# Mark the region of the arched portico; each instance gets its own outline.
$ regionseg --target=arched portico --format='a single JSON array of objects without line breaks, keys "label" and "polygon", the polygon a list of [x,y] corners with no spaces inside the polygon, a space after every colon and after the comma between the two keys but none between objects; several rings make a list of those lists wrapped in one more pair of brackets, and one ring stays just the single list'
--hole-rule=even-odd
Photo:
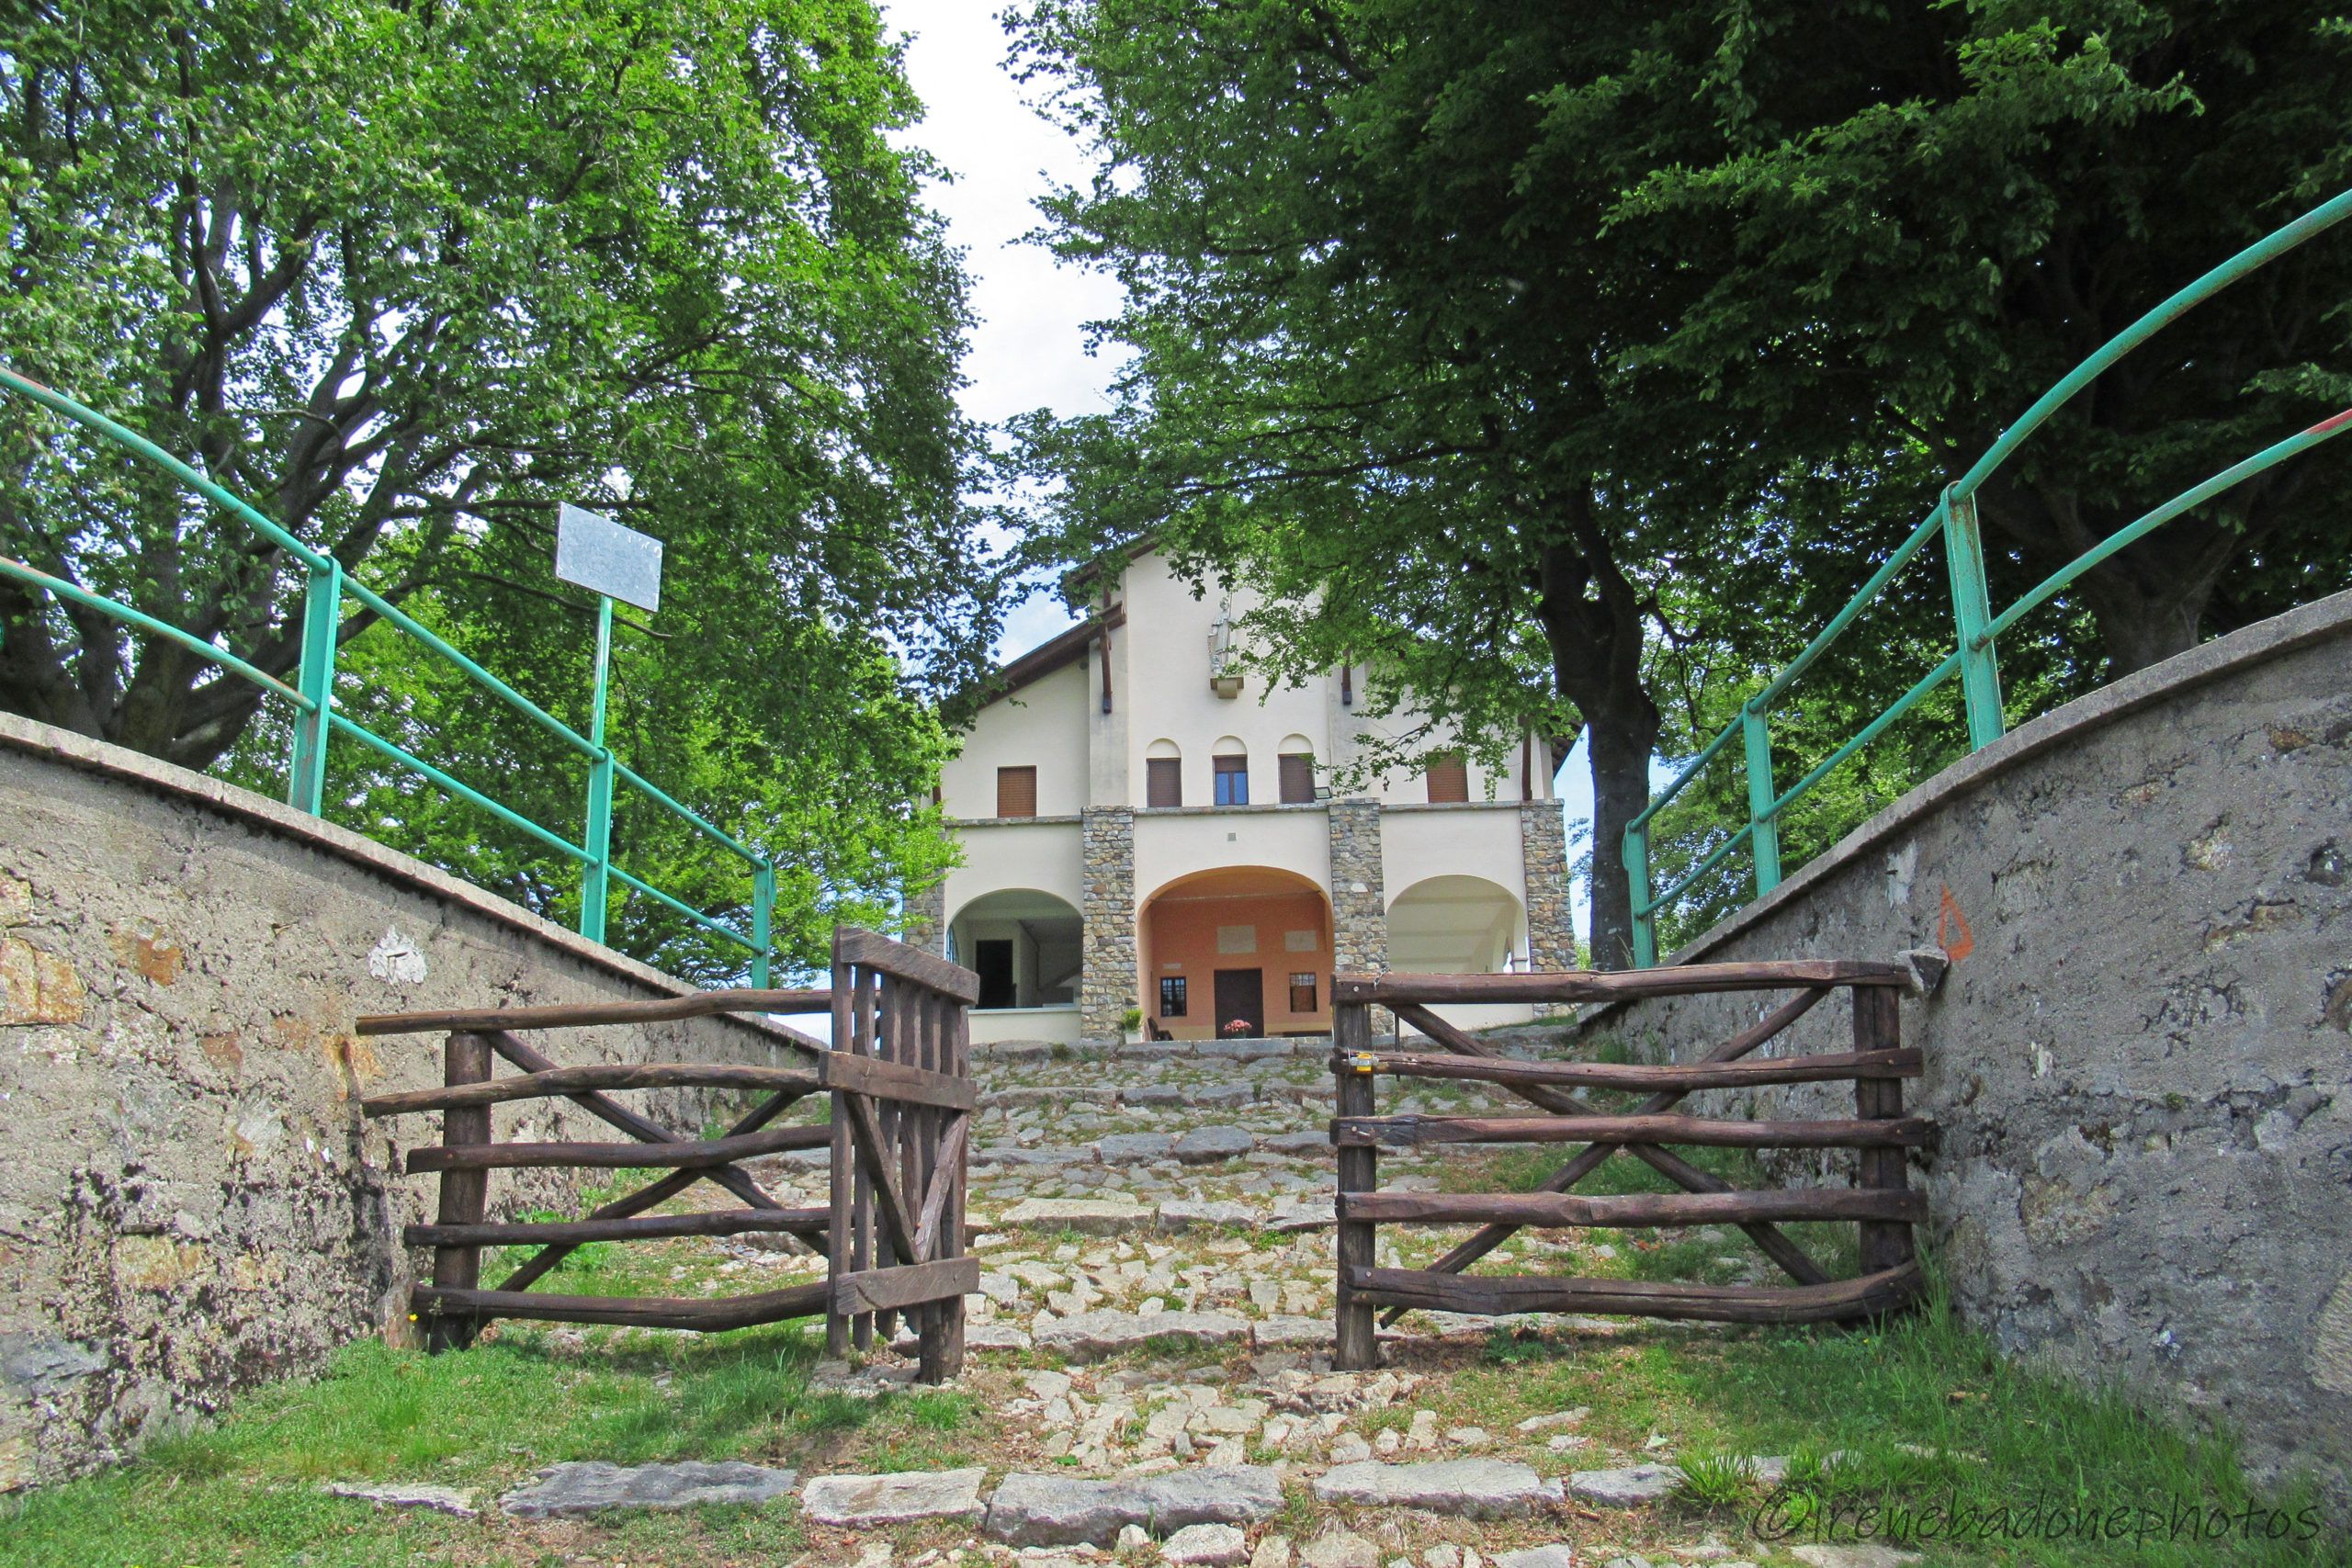
[{"label": "arched portico", "polygon": [[1304,875],[1272,867],[1251,865],[1205,870],[1173,879],[1150,894],[1138,912],[1144,1010],[1148,1025],[1172,1038],[1321,1033],[1330,1027],[1331,920],[1329,901],[1321,888]]},{"label": "arched portico", "polygon": [[1023,888],[994,891],[967,902],[949,921],[949,955],[980,976],[981,992],[976,1010],[1075,1008],[1082,955],[1082,924],[1079,910],[1053,894]]},{"label": "arched portico", "polygon": [[1471,874],[1445,874],[1426,878],[1408,886],[1391,900],[1386,916],[1389,969],[1402,973],[1460,974],[1498,973],[1522,964],[1525,948],[1523,910],[1516,895],[1498,883]]}]

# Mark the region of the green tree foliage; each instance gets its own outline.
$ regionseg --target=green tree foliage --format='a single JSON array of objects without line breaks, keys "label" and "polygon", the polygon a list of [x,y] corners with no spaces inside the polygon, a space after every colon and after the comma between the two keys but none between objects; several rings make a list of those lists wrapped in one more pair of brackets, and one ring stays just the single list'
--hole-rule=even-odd
[{"label": "green tree foliage", "polygon": [[[7,203],[0,334],[12,366],[95,403],[235,491],[583,731],[594,614],[548,573],[558,499],[594,505],[666,541],[665,606],[646,633],[621,631],[614,735],[622,761],[787,864],[778,925],[808,949],[823,906],[866,913],[898,873],[936,871],[933,836],[915,810],[944,744],[921,697],[959,686],[986,656],[996,615],[993,578],[957,493],[978,436],[956,407],[965,281],[918,189],[931,166],[896,137],[920,112],[869,0],[526,0],[488,7],[366,1],[94,4],[17,8],[0,28],[0,195]],[[14,402],[0,411],[0,549],[288,672],[300,647],[300,576],[280,554],[158,478]],[[188,765],[274,768],[286,716],[196,658],[0,581],[0,705]],[[362,721],[518,809],[577,838],[583,763],[349,604],[339,698]],[[565,863],[339,740],[330,809],[557,915],[577,886]],[[616,835],[621,863],[687,900],[742,913],[749,880],[622,793]],[[694,970],[737,963],[635,899],[617,941]]]},{"label": "green tree foliage", "polygon": [[[2010,419],[2083,356],[2177,287],[2352,180],[2352,38],[2314,6],[2268,0],[2198,5],[2078,0],[1889,7],[1859,0],[1750,0],[1727,6],[1498,5],[1463,0],[1037,0],[1012,19],[1027,66],[1101,148],[1100,175],[1055,205],[1050,231],[1065,252],[1114,268],[1130,301],[1106,331],[1136,351],[1115,413],[1025,432],[1042,467],[1068,470],[1046,536],[1071,551],[1154,530],[1185,560],[1248,570],[1297,603],[1267,620],[1276,660],[1302,667],[1350,649],[1383,651],[1443,715],[1483,719],[1544,682],[1557,732],[1589,727],[1595,774],[1594,950],[1606,962],[1624,955],[1620,833],[1645,798],[1651,753],[1690,756],[1817,629]],[[2352,246],[2335,236],[2236,286],[2073,405],[1984,496],[1998,604],[2157,502],[2346,401]],[[2352,555],[2328,511],[2346,470],[2334,452],[2245,485],[2111,563],[2004,645],[2011,706],[2057,698],[2345,581]],[[1950,649],[1950,610],[1933,551],[1800,687],[1778,731],[1782,784],[1830,751]],[[1948,758],[1961,742],[1932,704],[1785,825],[1792,863]],[[1736,750],[1662,829],[1660,881],[1706,854],[1745,798]],[[1692,913],[1738,900],[1727,870]]]}]

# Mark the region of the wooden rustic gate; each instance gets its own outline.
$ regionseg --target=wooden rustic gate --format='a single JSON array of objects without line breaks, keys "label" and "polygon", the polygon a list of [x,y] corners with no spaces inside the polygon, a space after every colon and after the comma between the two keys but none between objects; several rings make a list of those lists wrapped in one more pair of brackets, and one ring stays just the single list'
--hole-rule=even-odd
[{"label": "wooden rustic gate", "polygon": [[[435,1249],[431,1283],[414,1287],[413,1305],[433,1351],[467,1347],[485,1322],[501,1317],[718,1331],[823,1313],[833,1350],[888,1339],[902,1311],[919,1334],[922,1379],[934,1382],[957,1375],[964,1357],[964,1296],[978,1288],[978,1261],[963,1253],[968,1122],[977,1100],[968,1071],[967,1010],[978,992],[972,972],[866,931],[836,931],[830,989],[729,989],[653,1000],[369,1016],[356,1021],[360,1034],[447,1032],[445,1088],[374,1096],[361,1102],[368,1117],[440,1111],[442,1144],[411,1151],[405,1169],[441,1175],[436,1222],[404,1228],[407,1244]],[[582,1243],[751,1232],[788,1233],[826,1249],[828,1279],[774,1292],[723,1299],[557,1296],[529,1289]],[[834,1048],[811,1052],[808,1069],[698,1064],[560,1066],[523,1039],[526,1031],[663,1021],[723,1013],[807,1014],[830,1013]],[[518,1168],[648,1168],[672,1172],[572,1222],[488,1222],[488,1172]],[[696,1140],[617,1104],[605,1091],[658,1088],[743,1089],[765,1096],[720,1137]],[[496,1143],[491,1133],[492,1105],[560,1095],[637,1142]],[[783,1150],[831,1149],[828,1205],[788,1209],[768,1195],[738,1162]],[[740,1209],[655,1215],[645,1213],[707,1179],[742,1201]],[[537,1246],[541,1249],[492,1290],[479,1283],[484,1246]],[[829,1123],[772,1127],[785,1111],[820,1092],[831,1098]],[[494,1056],[521,1071],[494,1077]]]},{"label": "wooden rustic gate", "polygon": [[[1333,987],[1338,1113],[1330,1128],[1338,1159],[1338,1368],[1356,1371],[1375,1365],[1376,1313],[1390,1322],[1412,1308],[1488,1314],[1548,1311],[1760,1323],[1829,1321],[1888,1313],[1910,1303],[1922,1287],[1910,1227],[1926,1217],[1924,1195],[1907,1190],[1905,1151],[1932,1138],[1930,1122],[1903,1114],[1901,1079],[1920,1075],[1921,1053],[1900,1046],[1897,995],[1912,977],[1905,966],[1838,960],[1679,966],[1608,974],[1336,976]],[[1645,997],[1795,987],[1796,997],[1696,1061],[1660,1066],[1511,1060],[1428,1010],[1446,1002],[1581,1003]],[[1520,1228],[1672,1226],[1736,1224],[1796,1283],[1767,1287],[1538,1277],[1464,1277],[1464,1271]],[[1441,1194],[1378,1190],[1378,1149],[1431,1145],[1576,1142],[1588,1145],[1531,1193]],[[1743,1191],[1671,1152],[1667,1144],[1745,1147],[1843,1147],[1860,1151],[1855,1188]],[[1700,1090],[1849,1079],[1856,1085],[1853,1120],[1766,1122],[1707,1119],[1671,1113],[1683,1096]],[[1374,1083],[1381,1075],[1493,1082],[1548,1113],[1530,1118],[1375,1115]],[[1742,1061],[1839,987],[1853,998],[1852,1052]],[[1381,1224],[1477,1224],[1483,1227],[1425,1270],[1376,1268],[1375,1227]],[[1860,1275],[1834,1280],[1776,1222],[1849,1219],[1860,1223]],[[1643,1160],[1685,1191],[1583,1198],[1568,1190],[1618,1153]],[[1382,1005],[1443,1049],[1435,1053],[1371,1051],[1371,1011]],[[1582,1087],[1651,1092],[1632,1114],[1603,1115],[1572,1091]]]}]

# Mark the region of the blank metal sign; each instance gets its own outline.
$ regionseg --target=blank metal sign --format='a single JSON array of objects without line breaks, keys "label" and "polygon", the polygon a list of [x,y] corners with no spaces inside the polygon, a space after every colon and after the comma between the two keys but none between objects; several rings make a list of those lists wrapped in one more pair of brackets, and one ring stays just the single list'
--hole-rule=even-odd
[{"label": "blank metal sign", "polygon": [[555,573],[559,579],[650,611],[658,610],[663,546],[661,541],[568,502],[560,507]]}]

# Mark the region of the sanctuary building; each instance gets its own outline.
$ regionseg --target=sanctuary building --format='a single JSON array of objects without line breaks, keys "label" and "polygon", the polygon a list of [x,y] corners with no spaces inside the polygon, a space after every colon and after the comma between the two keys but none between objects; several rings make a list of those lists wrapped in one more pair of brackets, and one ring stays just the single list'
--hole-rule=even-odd
[{"label": "sanctuary building", "polygon": [[[1406,733],[1419,719],[1402,712],[1376,724],[1359,716],[1359,671],[1345,668],[1294,689],[1272,689],[1233,659],[1233,621],[1251,606],[1246,589],[1200,598],[1148,547],[1093,570],[1096,601],[1087,621],[1002,667],[941,784],[943,803],[964,861],[911,914],[938,947],[981,976],[972,1039],[1094,1040],[1328,1033],[1331,1025],[1329,986],[1334,970],[1469,973],[1574,968],[1562,819],[1547,742],[1523,733],[1498,771],[1461,755],[1336,796],[1329,782],[1369,736]],[[1525,1007],[1446,1008],[1464,1025],[1521,1021]]]}]

